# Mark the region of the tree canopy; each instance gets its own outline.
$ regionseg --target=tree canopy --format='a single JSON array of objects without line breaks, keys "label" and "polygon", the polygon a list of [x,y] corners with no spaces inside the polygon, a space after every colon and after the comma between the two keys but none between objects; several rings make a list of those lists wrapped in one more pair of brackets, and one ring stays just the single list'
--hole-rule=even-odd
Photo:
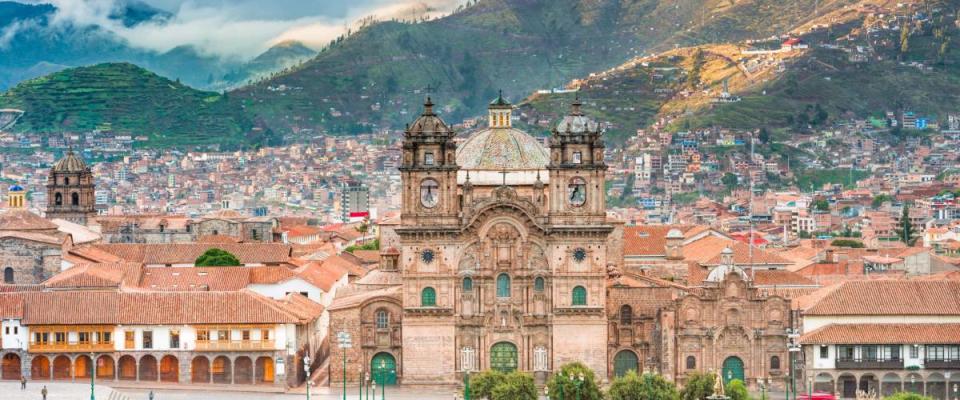
[{"label": "tree canopy", "polygon": [[625,376],[615,379],[612,383],[608,392],[608,398],[611,400],[679,400],[680,396],[674,384],[666,380],[661,375],[647,374],[641,376],[631,370]]},{"label": "tree canopy", "polygon": [[232,254],[224,250],[217,248],[210,248],[195,260],[195,265],[198,267],[221,266],[240,266],[241,264],[238,258]]},{"label": "tree canopy", "polygon": [[547,382],[548,393],[550,398],[557,399],[561,398],[560,392],[564,393],[563,397],[572,396],[577,392],[577,387],[575,383],[570,377],[578,377],[582,374],[584,378],[583,382],[580,386],[580,398],[584,400],[602,400],[603,396],[595,377],[593,370],[582,363],[578,362],[562,365],[560,370],[560,374],[553,375]]},{"label": "tree canopy", "polygon": [[729,396],[730,400],[749,400],[749,396],[748,391],[743,381],[736,379],[732,379],[727,385],[725,392],[726,395]]},{"label": "tree canopy", "polygon": [[708,396],[712,395],[716,377],[712,374],[701,372],[695,372],[688,377],[685,385],[680,394],[682,400],[705,400]]}]

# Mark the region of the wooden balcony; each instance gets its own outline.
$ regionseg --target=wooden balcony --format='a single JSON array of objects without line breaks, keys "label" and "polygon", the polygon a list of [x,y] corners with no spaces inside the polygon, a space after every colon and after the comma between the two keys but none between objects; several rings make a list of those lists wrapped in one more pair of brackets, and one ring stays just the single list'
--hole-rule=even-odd
[{"label": "wooden balcony", "polygon": [[941,359],[928,359],[924,361],[924,367],[927,369],[960,369],[960,359],[947,360]]},{"label": "wooden balcony", "polygon": [[881,360],[871,359],[844,359],[838,358],[836,361],[836,369],[903,369],[904,364],[902,359]]},{"label": "wooden balcony", "polygon": [[111,341],[106,343],[48,343],[44,344],[38,343],[30,343],[29,348],[29,352],[37,353],[54,352],[110,352],[114,351],[114,345]]},{"label": "wooden balcony", "polygon": [[196,341],[196,351],[251,351],[276,350],[275,342],[272,340],[232,340],[228,341]]}]

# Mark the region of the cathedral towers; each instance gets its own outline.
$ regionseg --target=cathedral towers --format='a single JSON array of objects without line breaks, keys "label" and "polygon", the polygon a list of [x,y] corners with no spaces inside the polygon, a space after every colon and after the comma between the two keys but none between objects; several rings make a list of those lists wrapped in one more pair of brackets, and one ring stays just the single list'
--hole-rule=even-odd
[{"label": "cathedral towers", "polygon": [[456,145],[453,141],[455,134],[438,115],[434,114],[432,101],[427,98],[422,115],[405,130],[400,169],[403,183],[402,208],[402,223],[407,224],[426,224],[448,226],[456,224],[460,209],[460,203],[457,191],[457,172],[459,168],[456,161]]},{"label": "cathedral towers", "polygon": [[564,117],[553,131],[550,141],[549,186],[549,204],[550,222],[556,224],[603,223],[605,219],[605,172],[607,167],[604,161],[604,145],[602,139],[602,131],[597,123],[583,114],[581,110],[581,103],[578,97],[571,106],[570,114]]},{"label": "cathedral towers", "polygon": [[47,201],[46,218],[51,219],[61,218],[82,225],[86,225],[88,220],[95,212],[94,178],[90,169],[81,158],[72,151],[68,151],[66,155],[55,164],[51,170],[47,184]]}]

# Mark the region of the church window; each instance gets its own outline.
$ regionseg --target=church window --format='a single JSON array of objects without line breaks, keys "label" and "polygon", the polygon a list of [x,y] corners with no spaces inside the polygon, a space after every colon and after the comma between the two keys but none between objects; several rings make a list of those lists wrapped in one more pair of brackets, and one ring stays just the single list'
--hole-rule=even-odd
[{"label": "church window", "polygon": [[433,153],[431,152],[426,152],[424,155],[424,164],[430,166],[434,165],[435,163],[435,158]]},{"label": "church window", "polygon": [[10,284],[14,283],[14,271],[12,267],[6,267],[4,270],[4,283]]},{"label": "church window", "polygon": [[472,291],[473,287],[473,283],[472,278],[466,276],[463,280],[462,284],[462,288],[464,292]]},{"label": "church window", "polygon": [[585,306],[587,303],[587,293],[586,289],[582,286],[576,286],[572,292],[572,306]]},{"label": "church window", "polygon": [[77,193],[72,193],[71,196],[71,205],[74,206],[78,206],[79,204],[79,194]]},{"label": "church window", "polygon": [[461,348],[461,371],[474,371],[476,353],[474,349],[470,346]]},{"label": "church window", "polygon": [[548,356],[546,348],[542,346],[539,346],[534,349],[534,371],[548,371]]},{"label": "church window", "polygon": [[64,185],[70,185],[70,179],[69,177],[65,177],[64,180]]},{"label": "church window", "polygon": [[436,306],[436,293],[434,288],[430,287],[427,287],[422,290],[421,297],[421,307],[432,307]]},{"label": "church window", "polygon": [[375,317],[376,329],[387,329],[389,322],[389,314],[384,310],[378,310]]},{"label": "church window", "polygon": [[770,360],[770,369],[775,370],[779,370],[780,368],[780,358],[777,356],[772,356]]},{"label": "church window", "polygon": [[496,294],[498,298],[506,298],[511,296],[510,277],[506,274],[500,274],[497,278],[497,287]]},{"label": "church window", "polygon": [[627,326],[632,324],[632,308],[628,305],[623,305],[620,309],[620,315],[621,325]]},{"label": "church window", "polygon": [[55,205],[58,206],[62,206],[63,204],[63,197],[62,193],[58,192],[55,195]]},{"label": "church window", "polygon": [[579,263],[582,262],[586,259],[586,253],[585,249],[581,248],[578,248],[574,250],[573,255],[574,260]]},{"label": "church window", "polygon": [[543,292],[545,289],[545,279],[542,277],[536,277],[534,283],[534,287],[535,291],[539,292]]},{"label": "church window", "polygon": [[581,164],[582,162],[582,153],[580,152],[574,152],[573,155],[573,164]]},{"label": "church window", "polygon": [[825,359],[829,358],[829,348],[826,346],[820,346],[820,357],[821,359]]},{"label": "church window", "polygon": [[424,250],[421,254],[421,258],[424,264],[429,264],[434,260],[435,256],[434,252],[432,250],[426,249],[428,250]]},{"label": "church window", "polygon": [[686,368],[687,370],[691,370],[696,368],[696,358],[693,356],[688,356],[686,359]]}]

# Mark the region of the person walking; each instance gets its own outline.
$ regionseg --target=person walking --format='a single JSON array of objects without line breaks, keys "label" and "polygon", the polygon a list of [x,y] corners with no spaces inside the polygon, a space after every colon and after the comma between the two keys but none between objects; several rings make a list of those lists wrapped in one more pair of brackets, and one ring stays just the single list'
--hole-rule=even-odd
[{"label": "person walking", "polygon": [[22,375],[20,379],[21,386],[21,390],[25,390],[26,388],[27,381],[26,377]]},{"label": "person walking", "polygon": [[42,400],[46,400],[47,398],[48,391],[46,386],[44,385],[41,390]]},{"label": "person walking", "polygon": [[151,390],[148,395],[148,400],[154,400],[154,392]]}]

